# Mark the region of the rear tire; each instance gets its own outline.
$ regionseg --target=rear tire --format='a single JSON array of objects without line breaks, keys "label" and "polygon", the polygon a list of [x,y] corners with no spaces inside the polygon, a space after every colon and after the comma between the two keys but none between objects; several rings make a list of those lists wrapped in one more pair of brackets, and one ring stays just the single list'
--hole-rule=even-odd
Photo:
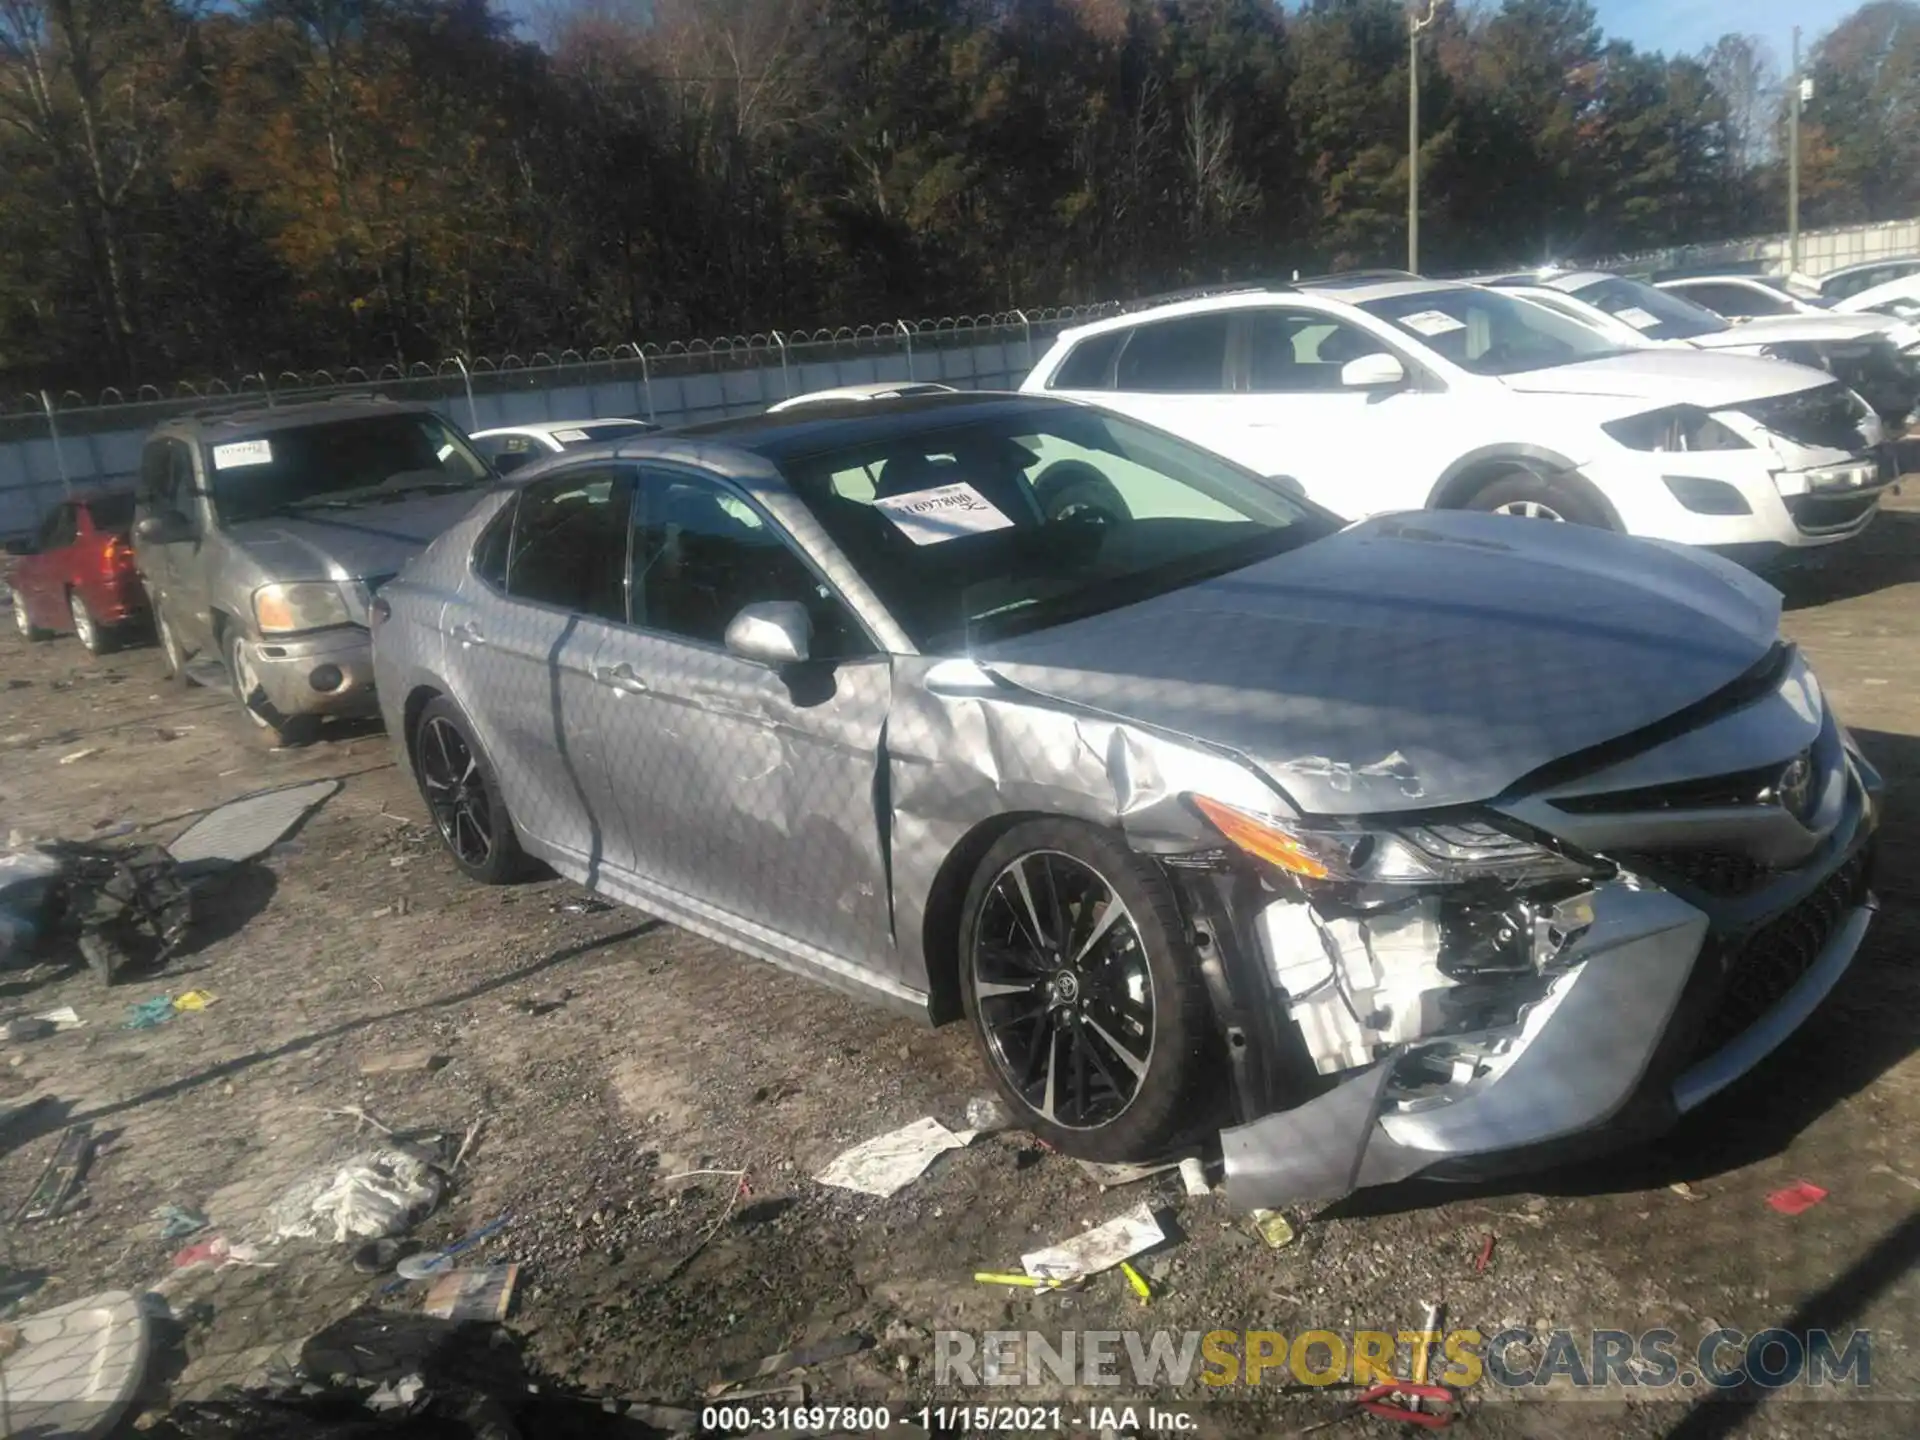
[{"label": "rear tire", "polygon": [[17,589],[10,589],[11,605],[15,626],[21,637],[30,642],[40,642],[52,638],[51,632],[33,624],[27,610],[24,598]]},{"label": "rear tire", "polygon": [[1575,524],[1602,529],[1616,528],[1600,502],[1579,482],[1544,476],[1523,468],[1495,475],[1469,496],[1464,509]]},{"label": "rear tire", "polygon": [[119,648],[119,637],[112,628],[103,627],[96,622],[82,595],[77,590],[69,593],[69,609],[76,637],[89,654],[97,657],[112,653]]},{"label": "rear tire", "polygon": [[1020,1123],[1065,1155],[1104,1162],[1160,1160],[1213,1115],[1208,1091],[1215,1075],[1209,998],[1172,889],[1162,872],[1107,830],[1076,821],[1045,819],[1019,824],[989,850],[974,876],[963,907],[959,940],[961,999],[990,1075]]},{"label": "rear tire", "polygon": [[408,746],[417,785],[443,843],[457,867],[470,878],[488,885],[505,885],[528,877],[536,868],[520,847],[516,829],[499,790],[496,773],[473,735],[471,724],[456,704],[446,696],[437,696],[422,708]]}]

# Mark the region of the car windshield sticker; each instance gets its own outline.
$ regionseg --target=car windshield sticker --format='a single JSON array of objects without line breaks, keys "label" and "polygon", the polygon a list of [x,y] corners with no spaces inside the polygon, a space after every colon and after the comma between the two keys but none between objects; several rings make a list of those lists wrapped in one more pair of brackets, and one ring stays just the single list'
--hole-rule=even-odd
[{"label": "car windshield sticker", "polygon": [[552,432],[552,438],[562,444],[566,444],[586,441],[589,437],[584,430],[576,429],[562,429]]},{"label": "car windshield sticker", "polygon": [[1423,336],[1433,337],[1467,328],[1464,322],[1440,310],[1428,310],[1407,315],[1400,320],[1403,326]]},{"label": "car windshield sticker", "polygon": [[454,448],[453,444],[449,442],[442,445],[436,452],[436,458],[443,462],[454,453]]},{"label": "car windshield sticker", "polygon": [[264,439],[216,445],[212,451],[214,467],[219,470],[272,463],[273,458],[269,441]]},{"label": "car windshield sticker", "polygon": [[1013,521],[969,484],[958,481],[928,489],[875,499],[874,504],[916,545],[927,545],[1012,526]]},{"label": "car windshield sticker", "polygon": [[1659,323],[1658,317],[1638,307],[1627,307],[1615,313],[1617,318],[1638,330],[1645,330]]}]

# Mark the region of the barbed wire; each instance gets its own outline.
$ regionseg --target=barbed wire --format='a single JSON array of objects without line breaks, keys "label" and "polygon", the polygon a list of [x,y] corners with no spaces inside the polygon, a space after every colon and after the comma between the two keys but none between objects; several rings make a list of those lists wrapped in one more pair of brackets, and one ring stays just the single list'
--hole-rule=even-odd
[{"label": "barbed wire", "polygon": [[21,391],[0,406],[0,420],[81,411],[170,404],[183,401],[234,398],[344,387],[389,385],[551,372],[603,365],[640,364],[644,370],[661,361],[669,374],[683,367],[780,357],[803,359],[796,351],[868,346],[910,351],[915,342],[930,341],[935,347],[996,333],[1031,339],[1035,328],[1058,327],[1116,312],[1118,302],[1101,302],[832,327],[773,330],[707,338],[537,350],[523,353],[317,368],[305,371],[253,372],[232,380],[220,378],[105,387],[92,397],[70,388],[37,392]]}]

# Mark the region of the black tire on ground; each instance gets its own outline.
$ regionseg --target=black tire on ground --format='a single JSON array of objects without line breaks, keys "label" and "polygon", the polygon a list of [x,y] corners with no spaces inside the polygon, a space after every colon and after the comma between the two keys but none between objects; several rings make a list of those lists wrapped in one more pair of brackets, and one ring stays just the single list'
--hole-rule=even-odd
[{"label": "black tire on ground", "polygon": [[97,657],[109,654],[120,648],[120,635],[114,628],[100,625],[92,616],[83,596],[76,590],[68,594],[69,609],[76,636],[89,654]]},{"label": "black tire on ground", "polygon": [[1545,476],[1526,469],[1512,469],[1491,477],[1466,500],[1464,508],[1482,512],[1515,514],[1606,529],[1616,528],[1599,500],[1579,481]]},{"label": "black tire on ground", "polygon": [[33,643],[52,639],[52,632],[33,624],[29,618],[23,596],[16,590],[10,590],[10,602],[16,629],[23,639]]},{"label": "black tire on ground", "polygon": [[516,830],[499,789],[496,772],[475,738],[469,720],[450,698],[438,695],[423,708],[408,741],[415,781],[452,861],[469,877],[485,884],[503,885],[529,877],[537,868],[520,846]]},{"label": "black tire on ground", "polygon": [[[1215,1116],[1217,1068],[1209,999],[1170,884],[1162,872],[1108,830],[1076,821],[1044,818],[1019,824],[989,849],[972,880],[962,911],[958,949],[963,1006],[995,1085],[1020,1123],[1063,1154],[1101,1162],[1158,1160]],[[1123,911],[1109,916],[1116,898]]]}]

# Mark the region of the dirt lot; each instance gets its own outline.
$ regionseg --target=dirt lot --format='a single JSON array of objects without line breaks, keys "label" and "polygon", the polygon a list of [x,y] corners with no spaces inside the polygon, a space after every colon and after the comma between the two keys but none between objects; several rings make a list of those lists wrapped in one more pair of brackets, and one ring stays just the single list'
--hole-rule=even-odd
[{"label": "dirt lot", "polygon": [[[1444,1299],[1456,1325],[1673,1328],[1687,1345],[1714,1326],[1873,1327],[1873,1391],[1898,1403],[1634,1404],[1594,1401],[1485,1407],[1473,1427],[1492,1436],[1902,1434],[1920,1390],[1920,1154],[1920,1017],[1914,962],[1920,921],[1920,496],[1908,494],[1851,550],[1790,584],[1788,626],[1891,787],[1879,922],[1841,990],[1789,1047],[1657,1147],[1598,1167],[1489,1188],[1406,1186],[1294,1217],[1300,1240],[1274,1252],[1235,1227],[1221,1199],[1186,1199],[1168,1179],[1103,1193],[1079,1169],[1015,1133],[981,1139],[887,1202],[823,1188],[808,1177],[844,1146],[929,1113],[956,1127],[984,1079],[962,1028],[929,1032],[621,909],[579,914],[580,891],[557,881],[491,891],[461,881],[424,826],[424,809],[379,732],[338,733],[308,750],[267,751],[224,693],[165,686],[152,648],[91,662],[74,642],[0,641],[0,829],[80,838],[124,821],[163,841],[210,805],[267,786],[327,775],[346,783],[290,843],[224,885],[186,952],[159,974],[105,990],[85,969],[44,966],[0,975],[9,1010],[75,1006],[86,1028],[0,1050],[0,1100],[55,1097],[0,1153],[0,1203],[10,1213],[38,1179],[64,1121],[89,1120],[105,1141],[71,1217],[10,1228],[12,1270],[44,1280],[23,1311],[112,1287],[143,1291],[171,1274],[155,1207],[195,1205],[236,1241],[259,1232],[273,1198],[316,1167],[378,1137],[349,1107],[396,1131],[478,1135],[423,1235],[438,1242],[510,1214],[486,1254],[523,1263],[515,1326],[559,1374],[625,1395],[692,1405],[721,1368],[852,1331],[876,1345],[809,1373],[817,1396],[919,1405],[930,1393],[934,1329],[1412,1329],[1427,1300]],[[373,1297],[381,1282],[353,1272],[345,1248],[304,1243],[264,1252],[276,1264],[170,1276],[181,1341],[156,1368],[151,1404],[246,1379],[282,1347]],[[1146,1199],[1166,1208],[1182,1238],[1149,1268],[1160,1294],[1145,1311],[1115,1275],[1060,1297],[974,1285],[970,1276]],[[1162,1399],[1199,1417],[1202,1434],[1275,1434],[1340,1413],[1326,1395],[1206,1397],[1196,1391]],[[197,987],[219,1000],[152,1030],[124,1028],[129,1004]],[[1799,1178],[1831,1193],[1797,1218],[1775,1213],[1762,1197]],[[445,1064],[368,1076],[362,1066],[422,1050]],[[746,1171],[749,1196],[724,1175],[660,1183],[691,1170]]]}]

